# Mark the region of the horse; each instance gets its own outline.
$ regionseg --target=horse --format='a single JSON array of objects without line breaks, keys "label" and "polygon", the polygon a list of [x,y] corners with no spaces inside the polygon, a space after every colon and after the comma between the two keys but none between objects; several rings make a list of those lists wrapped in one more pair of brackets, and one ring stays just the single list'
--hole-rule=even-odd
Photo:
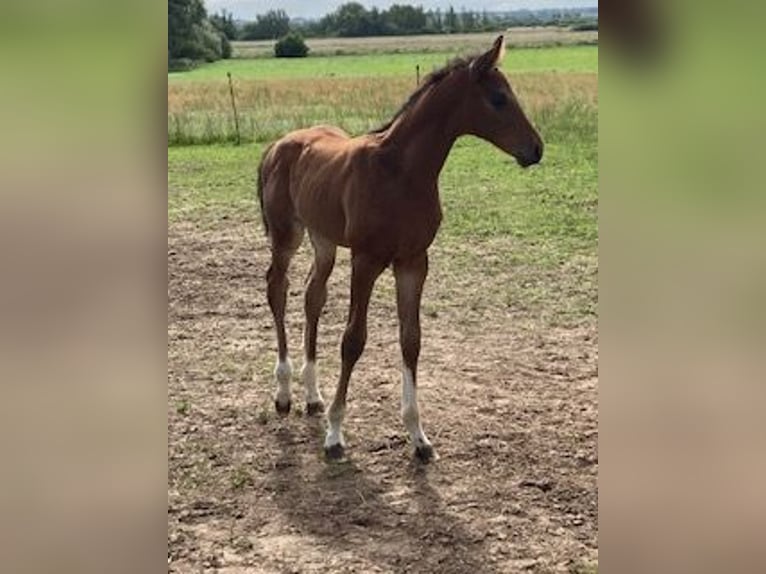
[{"label": "horse", "polygon": [[356,138],[336,127],[324,125],[292,131],[266,148],[258,168],[257,185],[263,225],[271,246],[271,261],[266,275],[268,303],[273,316],[277,340],[275,410],[282,416],[290,412],[292,367],[289,357],[284,322],[289,265],[307,230],[315,255],[305,287],[304,361],[301,372],[308,416],[324,413],[325,406],[316,378],[316,349],[319,318],[327,297],[326,283],[333,269],[338,245],[351,250],[350,306],[341,345],[342,364],[335,394],[326,416],[325,456],[330,460],[344,457],[345,442],[341,427],[345,416],[347,390],[354,367],[366,347],[368,303],[376,280],[387,267],[392,267],[395,279],[402,366],[401,417],[415,448],[415,457],[427,463],[435,452],[421,425],[417,396],[417,365],[421,348],[420,303],[428,268],[428,251],[442,220],[437,178],[457,137],[469,134],[484,139],[513,157],[524,168],[542,161],[543,141],[525,114],[506,77],[498,69],[506,48],[501,34],[488,51],[473,57],[459,58],[427,76],[391,120],[381,127]]}]

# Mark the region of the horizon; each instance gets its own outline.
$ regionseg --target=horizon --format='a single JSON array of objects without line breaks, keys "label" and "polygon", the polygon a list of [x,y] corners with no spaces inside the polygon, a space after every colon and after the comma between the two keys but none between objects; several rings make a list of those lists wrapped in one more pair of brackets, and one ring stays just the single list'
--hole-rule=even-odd
[{"label": "horizon", "polygon": [[[451,6],[457,11],[462,10],[496,12],[508,12],[521,10],[576,9],[580,8],[587,9],[598,8],[598,0],[520,0],[497,2],[489,2],[481,0],[462,0],[458,1],[432,0],[409,1],[405,0],[378,0],[376,1],[358,1],[367,8],[387,9],[391,4],[409,4],[422,7],[426,10],[447,9]],[[289,0],[278,2],[267,0],[203,0],[209,14],[221,13],[221,9],[231,13],[236,20],[254,20],[256,16],[270,10],[283,9],[291,19],[317,19],[333,11],[350,0]]]}]

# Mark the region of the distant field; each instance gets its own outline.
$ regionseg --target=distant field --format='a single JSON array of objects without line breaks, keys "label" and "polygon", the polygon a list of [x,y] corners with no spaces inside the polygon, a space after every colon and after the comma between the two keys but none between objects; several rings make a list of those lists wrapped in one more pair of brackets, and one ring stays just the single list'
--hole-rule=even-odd
[{"label": "distant field", "polygon": [[[273,58],[241,59],[215,62],[187,72],[175,72],[168,75],[168,83],[196,81],[224,81],[228,72],[239,79],[358,77],[408,75],[415,76],[415,66],[419,65],[424,73],[441,66],[456,56],[472,52],[457,47],[448,51],[392,54],[372,53],[364,55],[334,56],[322,56],[298,59],[279,59]],[[565,47],[508,49],[503,68],[509,73],[530,72],[585,72],[596,73],[598,69],[598,46],[566,46]],[[488,42],[481,45],[486,48],[492,44]]]},{"label": "distant field", "polygon": [[[467,53],[478,51],[485,48],[497,36],[498,32],[472,34],[430,35],[360,38],[316,38],[307,40],[312,55],[338,55],[380,53],[435,52],[455,51]],[[598,40],[598,31],[573,31],[566,28],[554,27],[533,27],[531,28],[512,28],[505,31],[506,40],[509,47],[532,47],[581,44],[596,44]],[[234,58],[252,58],[273,56],[273,41],[256,41],[233,42]]]}]

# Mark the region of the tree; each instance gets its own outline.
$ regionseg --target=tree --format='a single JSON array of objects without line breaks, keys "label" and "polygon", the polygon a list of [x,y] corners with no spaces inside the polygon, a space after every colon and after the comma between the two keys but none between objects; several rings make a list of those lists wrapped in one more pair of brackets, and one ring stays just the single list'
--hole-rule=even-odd
[{"label": "tree", "polygon": [[354,37],[371,35],[372,24],[369,12],[361,4],[354,2],[350,2],[340,6],[334,14],[334,19],[338,35],[345,37]]},{"label": "tree", "polygon": [[374,6],[369,13],[368,18],[368,29],[369,35],[384,35],[387,33],[385,19],[385,13],[382,13]]},{"label": "tree", "polygon": [[232,13],[222,10],[221,13],[210,16],[210,20],[215,27],[229,40],[236,40],[238,33],[237,27],[234,21]]},{"label": "tree", "polygon": [[422,8],[408,5],[393,4],[384,14],[385,21],[393,34],[413,34],[422,32],[426,26],[426,16]]},{"label": "tree", "polygon": [[444,30],[450,33],[454,33],[458,31],[458,19],[453,7],[450,5],[444,17]]},{"label": "tree", "polygon": [[443,30],[443,25],[441,9],[437,8],[432,14],[432,18],[433,28],[437,33],[441,33]]},{"label": "tree", "polygon": [[168,52],[169,64],[171,68],[174,61],[184,60],[197,61],[201,60],[212,61],[225,57],[225,47],[228,43],[224,41],[220,32],[216,29],[208,18],[202,0],[168,0]]},{"label": "tree", "polygon": [[481,16],[481,27],[483,31],[487,31],[491,29],[491,23],[488,14],[486,10],[483,10]]},{"label": "tree", "polygon": [[470,11],[465,11],[465,8],[461,12],[460,22],[461,20],[461,30],[464,32],[470,32],[475,30],[476,24],[476,18],[474,13]]},{"label": "tree", "polygon": [[286,35],[290,30],[290,21],[289,17],[285,11],[281,10],[271,10],[262,15],[258,15],[255,22],[249,22],[243,27],[242,34],[242,38],[247,40],[275,39]]}]

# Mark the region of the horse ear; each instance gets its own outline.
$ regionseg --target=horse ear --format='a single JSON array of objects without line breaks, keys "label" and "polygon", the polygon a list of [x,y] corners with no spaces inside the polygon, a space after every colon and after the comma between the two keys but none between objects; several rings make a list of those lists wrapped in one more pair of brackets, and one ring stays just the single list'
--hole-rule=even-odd
[{"label": "horse ear", "polygon": [[495,41],[491,49],[475,59],[470,66],[471,77],[477,79],[497,66],[502,62],[505,54],[505,45],[504,36],[500,34]]}]

